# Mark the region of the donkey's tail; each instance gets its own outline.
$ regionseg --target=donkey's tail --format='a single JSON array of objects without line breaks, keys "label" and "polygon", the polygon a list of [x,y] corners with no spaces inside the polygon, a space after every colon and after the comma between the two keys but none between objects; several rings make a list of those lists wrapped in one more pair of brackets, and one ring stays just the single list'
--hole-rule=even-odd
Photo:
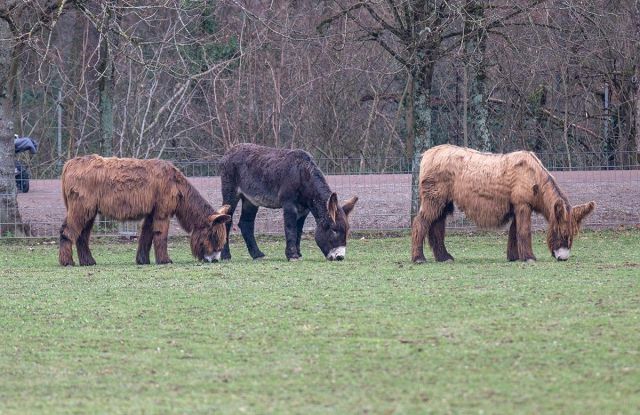
[{"label": "donkey's tail", "polygon": [[63,167],[61,178],[61,185],[62,195],[65,207],[68,211],[68,204],[66,186],[65,187],[66,179],[67,167],[67,163],[65,163]]}]

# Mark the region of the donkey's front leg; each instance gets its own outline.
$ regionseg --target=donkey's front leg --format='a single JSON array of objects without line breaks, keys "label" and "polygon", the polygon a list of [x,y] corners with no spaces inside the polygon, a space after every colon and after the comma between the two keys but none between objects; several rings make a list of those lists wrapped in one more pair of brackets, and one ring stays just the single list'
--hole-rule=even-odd
[{"label": "donkey's front leg", "polygon": [[283,206],[284,225],[285,229],[286,246],[285,253],[288,260],[299,260],[300,256],[298,252],[297,242],[298,226],[297,220],[298,220],[296,207],[292,204],[287,204]]},{"label": "donkey's front leg", "polygon": [[531,223],[531,217],[532,211],[529,205],[521,205],[516,207],[515,212],[516,231],[516,235],[518,254],[519,259],[523,261],[535,261],[536,259],[533,253],[532,246]]},{"label": "donkey's front leg", "polygon": [[138,247],[136,257],[136,264],[143,265],[151,263],[149,257],[151,247],[153,240],[153,215],[147,215],[144,220],[141,229],[138,241]]},{"label": "donkey's front leg", "polygon": [[168,245],[167,247],[168,240],[169,218],[163,218],[161,219],[156,217],[153,221],[153,241],[156,264],[168,264],[172,262],[168,255]]},{"label": "donkey's front leg", "polygon": [[308,211],[305,214],[297,219],[297,226],[296,243],[296,247],[297,253],[299,257],[303,257],[302,256],[300,249],[301,239],[305,222],[308,215]]},{"label": "donkey's front leg", "polygon": [[230,207],[227,213],[232,219],[225,224],[226,228],[226,239],[221,256],[222,260],[230,260],[231,258],[229,243],[230,234],[232,229],[233,215],[239,201],[237,193],[237,188],[233,185],[233,181],[222,174],[222,185],[223,205],[229,205]]}]

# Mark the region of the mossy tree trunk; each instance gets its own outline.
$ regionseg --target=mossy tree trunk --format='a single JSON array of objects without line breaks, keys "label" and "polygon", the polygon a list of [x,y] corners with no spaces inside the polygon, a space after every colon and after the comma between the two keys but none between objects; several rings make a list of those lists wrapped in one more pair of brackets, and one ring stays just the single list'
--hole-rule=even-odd
[{"label": "mossy tree trunk", "polygon": [[431,133],[432,119],[431,96],[433,73],[435,62],[431,60],[427,53],[424,50],[420,55],[424,57],[422,62],[415,74],[409,79],[413,84],[411,88],[413,92],[411,100],[410,107],[406,110],[411,112],[411,119],[413,122],[412,134],[409,138],[411,143],[410,146],[412,150],[412,185],[411,208],[411,218],[415,217],[419,209],[419,175],[422,153],[434,145],[433,138]]},{"label": "mossy tree trunk", "polygon": [[117,0],[109,0],[102,3],[104,19],[101,32],[100,49],[101,61],[99,67],[99,81],[98,85],[99,93],[100,126],[101,142],[101,154],[105,156],[113,156],[114,124],[113,105],[115,86],[115,73],[114,50],[117,44],[117,37],[115,34]]},{"label": "mossy tree trunk", "polygon": [[[636,150],[636,163],[640,163],[640,42],[636,42],[635,64],[634,73],[634,107],[635,117],[634,130]],[[640,2],[636,1],[632,12],[635,23],[635,36],[636,40],[640,40]]]},{"label": "mossy tree trunk", "polygon": [[17,192],[15,180],[15,161],[13,137],[14,133],[14,126],[13,91],[17,69],[17,59],[14,38],[13,34],[7,21],[0,18],[0,237],[7,234],[22,236],[29,234],[28,226],[23,225],[17,202]]},{"label": "mossy tree trunk", "polygon": [[468,82],[468,88],[466,92],[468,98],[465,102],[467,106],[467,119],[462,122],[468,123],[469,145],[483,151],[492,151],[492,144],[490,134],[487,124],[488,117],[486,75],[486,64],[485,60],[487,35],[484,27],[485,23],[484,8],[479,0],[469,0],[465,6],[465,13],[464,28],[465,38],[464,45],[465,69]]}]

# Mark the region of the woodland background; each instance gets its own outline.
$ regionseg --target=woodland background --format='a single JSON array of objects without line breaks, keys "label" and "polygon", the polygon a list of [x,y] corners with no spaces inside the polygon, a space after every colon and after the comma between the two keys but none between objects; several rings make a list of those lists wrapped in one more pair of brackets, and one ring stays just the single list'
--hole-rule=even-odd
[{"label": "woodland background", "polygon": [[0,6],[0,193],[3,216],[17,215],[13,174],[13,134],[34,137],[41,146],[28,162],[44,177],[57,177],[65,159],[89,153],[189,161],[215,160],[237,142],[253,142],[272,146],[304,148],[318,158],[326,159],[333,172],[383,172],[403,166],[410,171],[422,151],[439,143],[452,143],[497,152],[525,149],[536,151],[546,164],[564,169],[637,167],[640,148],[640,2],[636,0],[492,0],[261,1],[255,0],[4,0]]}]

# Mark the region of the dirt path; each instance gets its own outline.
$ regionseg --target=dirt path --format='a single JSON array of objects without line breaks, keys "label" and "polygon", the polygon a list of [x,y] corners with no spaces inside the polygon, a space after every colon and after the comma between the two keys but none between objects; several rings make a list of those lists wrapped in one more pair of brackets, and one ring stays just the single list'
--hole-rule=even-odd
[{"label": "dirt path", "polygon": [[[597,204],[596,210],[584,224],[589,228],[612,228],[620,226],[640,226],[640,170],[630,171],[590,171],[554,172],[557,181],[573,205],[595,200]],[[330,185],[338,194],[342,201],[356,194],[360,199],[352,216],[352,230],[389,230],[408,229],[410,225],[409,213],[410,205],[410,174],[382,174],[378,175],[353,175],[327,176]],[[57,237],[65,212],[61,194],[59,180],[32,180],[30,193],[18,195],[18,201],[23,220],[31,225],[33,235],[39,237]],[[221,206],[220,177],[196,177],[189,179],[214,206]],[[281,210],[259,209],[257,230],[262,233],[282,234]],[[470,229],[474,227],[457,211],[448,223],[448,227]],[[535,219],[535,228],[544,227],[544,221],[539,217]],[[135,233],[135,223],[119,230]],[[307,221],[306,230],[312,230],[315,222],[311,218]],[[177,224],[172,224],[172,233],[181,232]],[[236,213],[234,223],[239,219]],[[119,231],[111,229],[111,234]]]}]

